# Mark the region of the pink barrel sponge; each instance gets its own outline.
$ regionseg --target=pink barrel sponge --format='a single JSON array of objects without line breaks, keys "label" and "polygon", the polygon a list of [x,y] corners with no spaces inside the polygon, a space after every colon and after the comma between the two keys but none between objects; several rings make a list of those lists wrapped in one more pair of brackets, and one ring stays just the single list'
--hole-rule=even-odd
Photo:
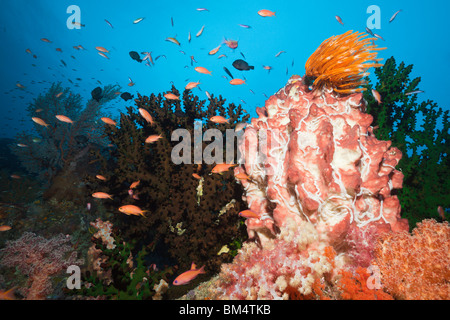
[{"label": "pink barrel sponge", "polygon": [[235,169],[235,174],[246,173],[251,180],[240,180],[245,189],[244,200],[248,201],[249,209],[259,214],[259,218],[251,218],[246,221],[249,237],[258,240],[263,247],[266,241],[275,236],[288,220],[311,222],[327,243],[338,246],[351,228],[366,228],[369,224],[376,227],[376,233],[387,231],[408,231],[408,220],[400,218],[400,202],[392,190],[402,188],[403,174],[395,168],[402,156],[401,151],[391,145],[391,141],[377,141],[372,125],[373,117],[365,112],[365,102],[361,93],[341,96],[330,90],[312,91],[300,76],[292,76],[284,87],[266,101],[265,107],[257,109],[258,118],[253,118],[245,131],[244,138],[239,147],[242,165]]}]

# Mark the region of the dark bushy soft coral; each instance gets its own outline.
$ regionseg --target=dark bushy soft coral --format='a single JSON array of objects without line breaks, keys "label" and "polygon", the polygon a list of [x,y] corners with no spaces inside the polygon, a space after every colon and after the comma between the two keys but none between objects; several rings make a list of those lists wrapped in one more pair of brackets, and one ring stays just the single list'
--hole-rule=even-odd
[{"label": "dark bushy soft coral", "polygon": [[[96,89],[100,95],[88,100],[84,107],[81,96],[73,92],[68,88],[63,88],[60,83],[54,83],[49,89],[38,96],[27,108],[30,123],[32,117],[38,117],[48,123],[48,128],[34,123],[35,135],[27,132],[20,133],[17,137],[17,143],[26,145],[26,147],[20,147],[15,144],[11,146],[13,153],[17,155],[23,167],[30,173],[37,176],[48,188],[44,195],[45,199],[55,198],[59,200],[70,200],[77,202],[81,197],[83,193],[79,191],[80,177],[91,169],[89,155],[89,151],[93,149],[100,149],[108,145],[102,134],[103,124],[100,120],[102,109],[104,105],[117,97],[115,93],[120,87],[113,85],[104,86],[104,89]],[[69,117],[74,124],[65,123],[58,120],[55,115],[63,115]]]},{"label": "dark bushy soft coral", "polygon": [[[180,142],[171,140],[172,132],[177,129],[186,129],[190,134],[193,155],[194,120],[202,121],[202,133],[207,129],[216,128],[224,134],[226,129],[233,129],[238,122],[249,119],[242,108],[231,103],[225,108],[225,99],[212,96],[208,103],[186,90],[179,100],[167,100],[161,94],[148,97],[139,95],[135,101],[137,108],[128,107],[126,114],[122,113],[117,127],[113,126],[106,127],[106,133],[114,146],[111,150],[109,158],[100,157],[104,169],[100,173],[108,178],[105,182],[90,178],[92,191],[103,191],[112,194],[114,200],[104,202],[109,209],[117,213],[118,224],[126,238],[138,240],[157,249],[159,254],[174,259],[179,264],[180,270],[189,269],[193,261],[199,266],[205,265],[208,271],[218,271],[221,262],[232,260],[229,254],[217,255],[221,248],[237,239],[246,237],[245,229],[238,213],[247,208],[242,199],[242,186],[236,182],[232,170],[223,174],[210,174],[215,164],[174,164],[171,158],[172,149]],[[118,211],[119,206],[128,204],[138,205],[142,210],[147,210],[146,217],[126,216]],[[155,121],[152,126],[138,112],[138,107],[147,110]],[[207,120],[216,115],[220,115],[231,120],[224,124],[216,124]],[[143,143],[149,135],[162,135],[162,139],[152,144]],[[141,182],[133,192],[139,199],[133,199],[129,194],[130,184],[136,181]],[[200,181],[192,176],[195,173],[202,177],[202,194],[198,192]],[[178,91],[172,86],[172,93],[179,95]],[[203,142],[203,148],[208,144]]]}]

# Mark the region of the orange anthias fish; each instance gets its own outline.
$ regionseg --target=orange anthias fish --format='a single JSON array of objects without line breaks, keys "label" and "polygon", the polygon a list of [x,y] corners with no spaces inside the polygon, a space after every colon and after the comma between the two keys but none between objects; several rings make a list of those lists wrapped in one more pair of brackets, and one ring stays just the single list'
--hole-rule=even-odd
[{"label": "orange anthias fish", "polygon": [[32,120],[39,125],[46,127],[50,126],[48,125],[50,124],[47,124],[44,120],[40,119],[42,118],[32,117]]},{"label": "orange anthias fish", "polygon": [[41,38],[41,41],[49,43],[51,43],[51,41],[49,39],[45,38]]},{"label": "orange anthias fish", "polygon": [[92,194],[92,197],[99,199],[109,199],[113,200],[111,195],[108,194],[103,192],[97,192]]},{"label": "orange anthias fish", "polygon": [[243,130],[247,125],[247,123],[245,123],[241,122],[237,124],[235,128],[235,132],[238,132]]},{"label": "orange anthias fish", "polygon": [[106,48],[99,46],[98,46],[94,48],[97,48],[95,49],[101,52],[108,53],[109,53],[109,49],[108,51]]},{"label": "orange anthias fish", "polygon": [[225,119],[224,117],[220,116],[214,116],[210,118],[210,122],[211,121],[215,123],[221,124],[225,123],[229,123],[229,119]]},{"label": "orange anthias fish", "polygon": [[250,218],[254,218],[259,219],[260,217],[260,215],[255,212],[251,210],[245,210],[239,213],[240,216],[248,219]]},{"label": "orange anthias fish", "polygon": [[180,100],[179,97],[172,93],[168,93],[164,95],[165,98],[171,100]]},{"label": "orange anthias fish", "polygon": [[134,189],[135,188],[140,184],[140,180],[134,182],[130,185],[130,189]]},{"label": "orange anthias fish", "polygon": [[203,67],[196,67],[195,70],[196,71],[203,74],[210,74],[211,76],[211,71],[210,71],[207,69]]},{"label": "orange anthias fish", "polygon": [[381,104],[382,103],[381,99],[381,95],[375,90],[372,89],[372,94],[375,99],[376,100],[378,104]]},{"label": "orange anthias fish", "polygon": [[245,80],[234,78],[236,79],[232,79],[230,82],[231,85],[238,85],[245,84]]},{"label": "orange anthias fish", "polygon": [[266,17],[275,16],[275,12],[273,12],[269,10],[264,9],[259,11],[258,10],[258,14],[263,17]]},{"label": "orange anthias fish", "polygon": [[210,55],[214,55],[218,52],[221,47],[221,45],[219,45],[219,46],[211,50],[208,54]]},{"label": "orange anthias fish", "polygon": [[6,291],[1,291],[0,289],[0,300],[15,300],[14,289],[15,291],[16,287],[13,288]]},{"label": "orange anthias fish", "polygon": [[205,274],[204,267],[203,265],[200,269],[196,269],[196,265],[192,262],[191,269],[185,272],[180,275],[173,281],[173,285],[182,285],[187,284],[194,279],[200,274]]},{"label": "orange anthias fish", "polygon": [[251,180],[249,176],[247,174],[240,172],[242,173],[240,173],[236,175],[235,176],[236,179],[243,180]]},{"label": "orange anthias fish", "polygon": [[153,143],[157,141],[162,138],[162,135],[150,135],[145,141],[145,143]]},{"label": "orange anthias fish", "polygon": [[11,227],[6,225],[2,225],[1,227],[0,225],[0,232],[4,232],[12,229]]},{"label": "orange anthias fish", "polygon": [[196,37],[198,37],[203,33],[204,29],[205,26],[202,26],[202,27],[198,33],[197,32]]},{"label": "orange anthias fish", "polygon": [[344,25],[344,24],[341,18],[337,15],[335,17],[338,22],[342,25]]},{"label": "orange anthias fish", "polygon": [[107,124],[116,126],[118,124],[113,120],[111,119],[106,117],[102,117],[101,119],[103,122]]},{"label": "orange anthias fish", "polygon": [[172,42],[173,43],[179,46],[181,45],[180,43],[176,38],[172,37],[168,37],[167,39],[166,37],[166,41]]},{"label": "orange anthias fish", "polygon": [[119,211],[127,215],[134,215],[138,216],[140,215],[145,217],[144,213],[148,211],[143,210],[140,208],[136,206],[132,205],[126,205],[119,208]]},{"label": "orange anthias fish", "polygon": [[220,173],[220,174],[227,171],[232,167],[237,166],[237,164],[217,164],[212,170],[211,172],[214,173]]},{"label": "orange anthias fish", "polygon": [[109,58],[106,54],[102,52],[98,52],[98,54],[107,59],[109,59]]},{"label": "orange anthias fish", "polygon": [[96,178],[100,180],[105,181],[108,179],[102,175],[96,175]]},{"label": "orange anthias fish", "polygon": [[437,210],[439,215],[442,219],[442,220],[446,220],[445,213],[445,211],[442,206],[438,206]]},{"label": "orange anthias fish", "polygon": [[55,116],[59,121],[63,122],[73,124],[73,122],[69,117],[62,115],[57,115]]},{"label": "orange anthias fish", "polygon": [[186,90],[190,90],[196,87],[201,83],[199,82],[189,82],[185,87]]},{"label": "orange anthias fish", "polygon": [[142,117],[151,125],[153,125],[153,119],[147,110],[143,109],[144,108],[139,108],[139,112]]}]

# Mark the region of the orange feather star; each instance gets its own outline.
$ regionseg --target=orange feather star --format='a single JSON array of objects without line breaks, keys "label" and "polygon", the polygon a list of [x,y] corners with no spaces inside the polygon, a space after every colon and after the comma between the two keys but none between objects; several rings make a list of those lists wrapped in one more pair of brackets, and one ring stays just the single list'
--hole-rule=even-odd
[{"label": "orange feather star", "polygon": [[380,67],[384,64],[377,63],[383,59],[377,59],[377,51],[387,49],[385,48],[378,48],[373,41],[377,38],[369,38],[365,39],[368,35],[364,33],[354,32],[351,30],[341,35],[334,36],[324,41],[314,53],[310,56],[305,65],[306,75],[307,79],[314,80],[312,85],[314,89],[321,90],[325,88],[330,88],[339,93],[348,94],[367,90],[359,86],[366,84],[364,77],[370,74],[366,71],[372,67]]}]

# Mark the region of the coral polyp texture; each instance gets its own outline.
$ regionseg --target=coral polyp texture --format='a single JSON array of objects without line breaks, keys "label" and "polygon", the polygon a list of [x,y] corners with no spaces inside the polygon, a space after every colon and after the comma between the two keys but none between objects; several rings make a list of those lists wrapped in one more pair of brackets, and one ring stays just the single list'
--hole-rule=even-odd
[{"label": "coral polyp texture", "polygon": [[364,91],[366,88],[357,88],[367,83],[363,78],[368,75],[367,70],[372,67],[379,67],[383,65],[376,62],[382,60],[377,58],[377,52],[386,48],[379,48],[373,43],[378,38],[366,38],[368,34],[349,31],[341,35],[331,37],[323,42],[307,61],[305,66],[306,76],[311,78],[314,82],[313,86],[317,89],[322,89],[326,87],[340,93],[352,93]]},{"label": "coral polyp texture", "polygon": [[418,223],[411,235],[405,232],[391,234],[387,233],[382,235],[375,247],[375,261],[381,272],[381,279],[386,291],[397,299],[430,300],[450,300],[450,227],[448,222],[438,223],[434,220],[428,219]]}]

